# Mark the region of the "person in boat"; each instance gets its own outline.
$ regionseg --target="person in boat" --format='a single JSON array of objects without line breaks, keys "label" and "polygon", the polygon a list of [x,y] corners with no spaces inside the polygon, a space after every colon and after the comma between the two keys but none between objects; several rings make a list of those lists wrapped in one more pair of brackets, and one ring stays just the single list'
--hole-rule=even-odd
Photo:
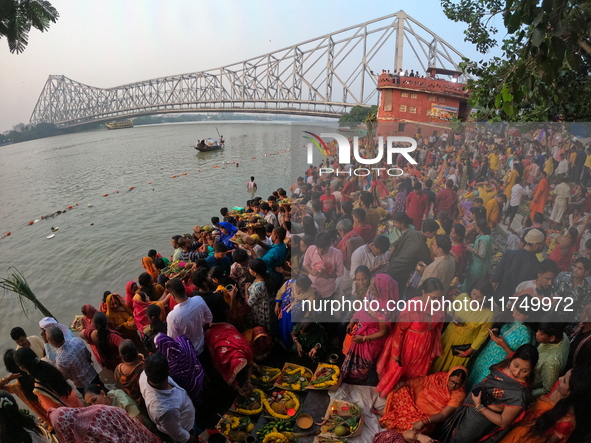
[{"label": "person in boat", "polygon": [[199,147],[203,148],[207,145],[205,143],[205,139],[202,139],[199,143]]},{"label": "person in boat", "polygon": [[225,141],[224,140],[223,135],[220,135],[220,139],[219,144],[221,144],[219,145],[224,144]]}]

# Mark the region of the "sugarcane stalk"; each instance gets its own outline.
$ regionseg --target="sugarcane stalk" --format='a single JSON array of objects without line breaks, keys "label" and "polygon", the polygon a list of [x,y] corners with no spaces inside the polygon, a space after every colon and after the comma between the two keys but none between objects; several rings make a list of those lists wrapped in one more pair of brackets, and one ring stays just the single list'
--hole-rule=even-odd
[{"label": "sugarcane stalk", "polygon": [[39,300],[32,291],[25,278],[24,274],[15,268],[11,267],[9,270],[9,277],[0,279],[0,289],[2,289],[6,292],[12,292],[17,295],[22,310],[25,315],[27,315],[26,308],[27,302],[32,302],[37,309],[46,317],[55,317]]}]

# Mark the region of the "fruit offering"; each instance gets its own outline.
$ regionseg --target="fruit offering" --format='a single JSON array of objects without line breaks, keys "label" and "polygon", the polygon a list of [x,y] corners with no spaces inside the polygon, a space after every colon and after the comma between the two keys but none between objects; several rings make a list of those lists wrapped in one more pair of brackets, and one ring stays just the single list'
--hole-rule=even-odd
[{"label": "fruit offering", "polygon": [[268,396],[263,396],[263,404],[266,411],[273,417],[279,419],[287,420],[295,416],[300,407],[300,402],[296,394],[289,391],[282,390],[280,391],[274,391]]},{"label": "fruit offering", "polygon": [[310,381],[308,387],[310,389],[324,389],[328,388],[337,384],[339,379],[340,374],[340,370],[338,366],[327,364],[323,364],[319,364],[313,377]]},{"label": "fruit offering", "polygon": [[286,435],[279,432],[271,432],[264,437],[263,442],[264,443],[289,443],[289,439]]},{"label": "fruit offering", "polygon": [[259,428],[256,434],[259,441],[262,442],[268,434],[276,432],[277,433],[281,433],[284,435],[288,434],[293,433],[293,422],[286,420],[278,420],[271,421]]},{"label": "fruit offering", "polygon": [[252,384],[263,390],[269,390],[273,388],[276,381],[281,374],[281,370],[277,368],[274,368],[266,366],[258,366],[262,374],[258,375],[252,374]]},{"label": "fruit offering", "polygon": [[329,406],[321,429],[321,437],[339,438],[353,436],[359,431],[363,424],[363,420],[361,408],[356,404],[338,400],[334,400]]},{"label": "fruit offering", "polygon": [[239,417],[228,414],[225,414],[220,420],[217,425],[218,430],[221,432],[233,442],[244,442],[248,436],[254,429],[254,425],[249,417]]},{"label": "fruit offering", "polygon": [[234,411],[240,414],[245,415],[253,415],[260,414],[263,409],[263,404],[262,400],[265,395],[262,391],[258,389],[254,389],[251,394],[246,397],[238,396],[234,404]]},{"label": "fruit offering", "polygon": [[280,376],[275,383],[276,388],[288,389],[295,391],[302,391],[308,386],[309,382],[313,376],[313,374],[311,370],[302,366],[286,363],[283,368]]}]

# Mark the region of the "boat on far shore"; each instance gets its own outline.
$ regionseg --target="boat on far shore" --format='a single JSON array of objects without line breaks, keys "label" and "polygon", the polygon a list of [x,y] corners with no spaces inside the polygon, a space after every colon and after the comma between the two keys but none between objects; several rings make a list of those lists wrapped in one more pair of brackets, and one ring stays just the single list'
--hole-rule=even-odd
[{"label": "boat on far shore", "polygon": [[201,152],[208,152],[218,150],[224,147],[224,143],[223,138],[219,141],[209,138],[207,139],[200,140],[195,144],[195,149]]},{"label": "boat on far shore", "polygon": [[130,128],[134,127],[133,121],[131,119],[129,120],[107,123],[106,122],[105,127],[110,130],[119,129]]}]

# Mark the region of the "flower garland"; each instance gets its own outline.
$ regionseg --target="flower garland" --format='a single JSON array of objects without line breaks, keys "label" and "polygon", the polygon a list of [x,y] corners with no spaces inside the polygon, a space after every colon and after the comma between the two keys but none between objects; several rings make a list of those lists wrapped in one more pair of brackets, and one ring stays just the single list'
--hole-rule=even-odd
[{"label": "flower garland", "polygon": [[263,443],[287,443],[289,442],[289,438],[285,435],[279,432],[272,432],[268,434],[267,434],[263,440]]},{"label": "flower garland", "polygon": [[316,371],[316,375],[322,372],[326,372],[326,375],[321,375],[314,379],[310,380],[310,385],[315,388],[318,389],[324,388],[336,385],[338,382],[340,374],[340,370],[338,366],[320,363]]},{"label": "flower garland", "polygon": [[[245,415],[255,415],[261,413],[263,409],[263,400],[265,396],[263,392],[262,391],[258,389],[254,389],[252,393],[258,395],[260,407],[256,409],[246,409],[237,407],[235,408],[235,412]],[[250,399],[252,400],[251,407],[257,400],[255,399]]]},{"label": "flower garland", "polygon": [[[266,397],[262,395],[262,402],[266,410],[272,417],[280,419],[287,420],[291,418],[291,416],[284,414],[280,414],[274,411]],[[294,402],[294,408],[297,412],[300,407],[300,401],[296,395],[289,391],[284,391],[283,397]]]}]

